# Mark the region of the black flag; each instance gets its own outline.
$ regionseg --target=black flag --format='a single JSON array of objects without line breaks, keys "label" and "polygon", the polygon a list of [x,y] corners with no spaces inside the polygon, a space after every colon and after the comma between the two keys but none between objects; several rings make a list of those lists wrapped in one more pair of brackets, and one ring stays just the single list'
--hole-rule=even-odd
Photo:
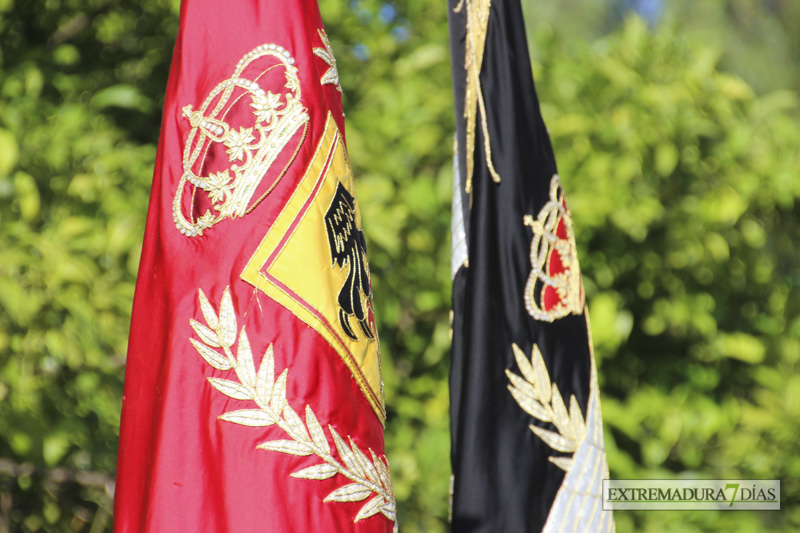
[{"label": "black flag", "polygon": [[515,0],[449,0],[451,49],[457,124],[453,212],[453,335],[451,381],[451,423],[453,480],[452,529],[455,533],[559,531],[604,532],[615,529],[611,513],[602,510],[601,481],[608,478],[595,368],[572,221],[534,88],[520,2]]}]

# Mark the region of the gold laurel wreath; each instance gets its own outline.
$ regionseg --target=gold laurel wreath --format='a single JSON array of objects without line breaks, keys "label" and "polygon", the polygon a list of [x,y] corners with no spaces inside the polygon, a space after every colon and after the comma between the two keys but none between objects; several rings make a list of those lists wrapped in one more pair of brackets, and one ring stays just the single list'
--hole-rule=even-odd
[{"label": "gold laurel wreath", "polygon": [[[331,447],[317,418],[309,406],[305,407],[305,422],[286,401],[287,368],[275,381],[273,346],[268,345],[258,371],[255,367],[250,342],[243,326],[238,334],[236,316],[228,287],[224,291],[217,314],[201,289],[199,293],[200,306],[207,325],[190,318],[190,323],[200,340],[190,339],[193,346],[208,364],[220,371],[234,370],[239,382],[213,377],[206,378],[215,389],[233,399],[255,402],[258,408],[229,411],[218,417],[222,420],[250,427],[265,427],[276,425],[289,436],[289,440],[272,440],[259,444],[256,448],[298,456],[317,455],[323,462],[290,474],[295,478],[323,480],[340,474],[353,482],[336,489],[323,499],[327,502],[360,502],[375,494],[357,513],[354,523],[381,513],[394,523],[397,531],[395,499],[387,461],[379,457],[369,448],[370,460],[348,436],[349,445],[332,426],[328,427],[341,462],[333,457]],[[234,355],[233,348],[235,343],[238,347]]]},{"label": "gold laurel wreath", "polygon": [[[554,450],[566,453],[574,453],[583,441],[586,434],[585,422],[575,395],[570,395],[570,404],[568,412],[556,383],[552,383],[541,353],[537,345],[533,345],[530,362],[517,344],[512,344],[514,355],[522,375],[522,378],[509,370],[505,371],[511,383],[507,388],[522,409],[539,421],[552,423],[558,432],[547,430],[531,424],[529,429]],[[548,459],[563,470],[568,471],[573,463],[573,457],[558,457],[552,456]]]}]

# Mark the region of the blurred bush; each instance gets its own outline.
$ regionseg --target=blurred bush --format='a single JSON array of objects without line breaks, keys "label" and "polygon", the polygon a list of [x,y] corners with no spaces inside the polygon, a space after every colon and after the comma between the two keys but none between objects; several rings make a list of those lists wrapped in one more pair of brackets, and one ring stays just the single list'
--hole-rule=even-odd
[{"label": "blurred bush", "polygon": [[155,151],[160,107],[176,25],[173,7],[155,1],[129,7],[101,1],[54,0],[31,2],[0,1],[0,248],[0,457],[11,461],[0,466],[0,531],[100,531],[110,523],[110,495],[102,476],[87,484],[85,472],[104,473],[113,483],[127,333]]},{"label": "blurred bush", "polygon": [[697,41],[685,39],[667,27],[651,33],[640,19],[632,18],[616,33],[591,45],[563,43],[555,33],[540,32],[538,48],[565,52],[546,55],[534,70],[545,118],[550,129],[576,228],[601,379],[611,475],[617,478],[698,478],[782,479],[783,512],[777,513],[645,513],[616,513],[619,530],[672,531],[795,531],[799,527],[800,463],[793,457],[800,431],[797,363],[800,358],[800,283],[796,243],[800,192],[800,130],[797,119],[797,94],[781,91],[758,96],[740,78],[716,70],[717,53]]},{"label": "blurred bush", "polygon": [[[800,433],[800,309],[797,240],[800,152],[797,92],[755,93],[752,85],[718,67],[723,50],[681,32],[680,21],[651,27],[634,18],[602,38],[581,38],[543,23],[534,23],[535,78],[575,221],[602,383],[612,477],[782,478],[783,510],[779,513],[617,513],[618,531],[794,531],[800,527],[800,462],[794,452]],[[0,0],[0,483],[0,531],[103,531],[111,528],[108,485],[113,479],[127,331],[167,72],[177,24],[177,1],[50,0],[31,2]],[[446,530],[449,472],[448,390],[449,213],[453,119],[445,4],[441,2],[359,0],[346,4],[325,0],[320,3],[344,84],[348,147],[358,183],[382,343],[388,409],[387,440],[402,527],[405,532]],[[586,12],[583,27],[601,27],[608,20]]]}]

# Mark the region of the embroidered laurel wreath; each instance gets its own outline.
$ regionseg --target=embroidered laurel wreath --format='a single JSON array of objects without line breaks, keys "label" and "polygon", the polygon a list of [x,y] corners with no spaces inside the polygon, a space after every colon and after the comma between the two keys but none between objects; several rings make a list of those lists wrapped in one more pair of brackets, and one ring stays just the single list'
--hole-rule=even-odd
[{"label": "embroidered laurel wreath", "polygon": [[[568,412],[556,383],[552,383],[541,353],[537,345],[533,345],[531,360],[529,361],[523,351],[515,344],[511,345],[522,376],[516,375],[509,370],[505,371],[511,383],[508,388],[514,398],[523,410],[541,422],[550,422],[556,427],[556,432],[544,429],[534,425],[529,426],[532,432],[544,441],[547,445],[555,450],[566,453],[574,453],[585,439],[586,429],[584,420],[575,395],[570,395],[570,404]],[[564,471],[569,470],[573,462],[573,457],[556,457],[552,456],[548,459]]]},{"label": "embroidered laurel wreath", "polygon": [[352,482],[337,489],[326,496],[324,501],[343,502],[361,502],[373,495],[361,508],[355,518],[356,522],[381,513],[391,521],[396,522],[396,505],[387,462],[379,457],[370,449],[368,458],[348,436],[349,445],[330,424],[328,427],[340,459],[336,459],[323,429],[310,407],[305,407],[305,422],[286,401],[287,368],[275,380],[273,346],[269,345],[257,371],[254,362],[251,348],[244,326],[238,334],[236,315],[228,287],[221,298],[218,315],[202,291],[199,289],[199,302],[207,326],[191,318],[190,323],[200,340],[190,339],[193,346],[208,364],[221,371],[234,370],[238,381],[209,377],[208,381],[218,391],[233,399],[255,402],[258,407],[227,412],[219,416],[221,420],[252,427],[264,427],[276,425],[288,435],[289,439],[268,441],[260,444],[256,448],[299,456],[316,455],[323,462],[292,473],[292,477],[314,480],[324,480],[340,474]]}]

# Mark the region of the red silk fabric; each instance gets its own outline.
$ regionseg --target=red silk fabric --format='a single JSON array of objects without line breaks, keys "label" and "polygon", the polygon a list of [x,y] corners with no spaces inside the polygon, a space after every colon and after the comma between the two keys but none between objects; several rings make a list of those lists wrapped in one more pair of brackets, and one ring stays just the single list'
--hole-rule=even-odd
[{"label": "red silk fabric", "polygon": [[[329,66],[311,51],[322,46],[318,30],[323,28],[316,0],[184,0],[164,108],[162,126],[133,312],[124,391],[114,514],[114,532],[230,532],[392,531],[392,522],[381,514],[354,521],[365,502],[323,502],[331,492],[349,482],[340,473],[324,480],[297,479],[289,474],[321,462],[315,455],[304,457],[255,448],[260,443],[288,437],[279,427],[248,427],[221,420],[217,417],[232,410],[256,407],[254,403],[233,399],[212,388],[207,377],[235,379],[234,372],[214,369],[198,353],[189,340],[198,338],[189,320],[204,321],[197,290],[201,289],[218,312],[224,290],[229,287],[239,329],[246,328],[257,370],[269,344],[273,344],[276,376],[288,368],[286,401],[305,420],[306,405],[312,408],[324,431],[334,455],[338,455],[328,425],[369,455],[368,448],[383,457],[383,425],[339,355],[319,334],[288,310],[240,278],[244,267],[301,179],[323,133],[329,112],[344,133],[340,94],[334,84],[320,84]],[[245,216],[223,220],[192,239],[179,232],[173,219],[173,204],[183,171],[183,151],[192,126],[182,110],[190,104],[196,111],[217,84],[231,76],[238,62],[250,51],[270,42],[289,50],[297,66],[303,103],[309,115],[307,134],[294,136],[265,177],[256,198],[274,181],[288,161],[290,165],[273,190]],[[199,197],[194,210],[204,212],[207,201]]]}]

